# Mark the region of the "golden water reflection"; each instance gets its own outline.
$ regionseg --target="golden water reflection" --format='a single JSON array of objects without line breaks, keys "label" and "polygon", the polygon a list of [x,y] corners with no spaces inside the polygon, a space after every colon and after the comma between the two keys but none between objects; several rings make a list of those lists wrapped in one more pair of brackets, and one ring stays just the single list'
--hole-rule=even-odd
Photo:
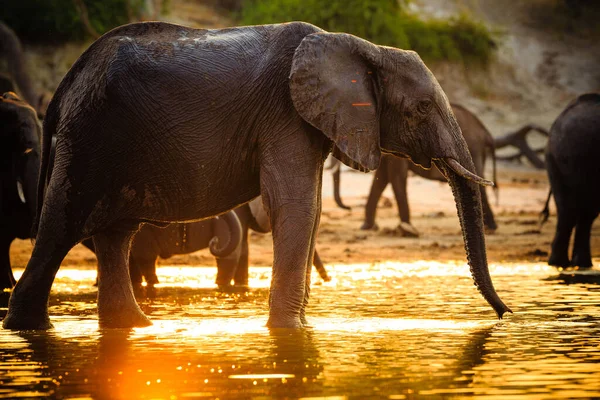
[{"label": "golden water reflection", "polygon": [[555,270],[542,264],[499,264],[490,266],[496,288],[515,313],[500,322],[474,288],[465,263],[416,262],[408,264],[390,263],[328,266],[333,281],[321,284],[316,274],[308,314],[311,328],[301,331],[265,329],[270,268],[251,268],[250,289],[226,293],[215,290],[213,268],[163,266],[157,271],[161,283],[154,298],[139,299],[141,306],[154,322],[151,327],[126,330],[97,328],[95,270],[62,267],[54,286],[50,310],[55,329],[47,332],[15,332],[0,330],[0,398],[24,397],[131,398],[175,399],[188,398],[367,398],[408,399],[417,397],[564,398],[600,396],[600,290],[598,274],[559,276]]}]

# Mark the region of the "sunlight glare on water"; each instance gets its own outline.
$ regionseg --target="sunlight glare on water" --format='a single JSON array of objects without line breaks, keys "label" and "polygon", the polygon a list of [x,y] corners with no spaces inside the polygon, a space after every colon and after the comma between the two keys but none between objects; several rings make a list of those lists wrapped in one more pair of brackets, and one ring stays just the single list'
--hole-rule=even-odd
[{"label": "sunlight glare on water", "polygon": [[0,397],[153,398],[157,399],[285,397],[300,398],[365,398],[406,399],[423,396],[441,397],[551,398],[600,397],[600,272],[561,274],[544,264],[494,264],[489,267],[498,294],[516,312],[499,321],[473,285],[468,267],[462,262],[417,262],[327,266],[333,281],[324,284],[315,272],[307,316],[311,327],[303,331],[266,329],[270,267],[251,267],[249,287],[223,292],[215,289],[215,268],[165,266],[158,268],[159,283],[154,298],[138,297],[139,304],[153,322],[151,327],[131,329],[98,329],[96,306],[95,269],[62,267],[54,284],[49,309],[55,328],[49,331],[0,331]]}]

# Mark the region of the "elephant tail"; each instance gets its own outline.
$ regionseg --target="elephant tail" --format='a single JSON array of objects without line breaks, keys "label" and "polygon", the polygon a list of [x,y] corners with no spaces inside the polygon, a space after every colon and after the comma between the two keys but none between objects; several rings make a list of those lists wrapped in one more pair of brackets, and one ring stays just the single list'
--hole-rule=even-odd
[{"label": "elephant tail", "polygon": [[214,225],[220,220],[224,221],[227,225],[230,233],[228,242],[221,247],[219,241],[220,241],[218,236],[214,236],[209,243],[209,248],[212,255],[216,257],[227,257],[237,249],[241,245],[242,235],[242,228],[239,219],[234,211],[228,211],[228,212],[214,218],[213,223],[213,231],[215,231]]},{"label": "elephant tail", "polygon": [[552,188],[550,188],[547,199],[545,203],[544,209],[540,212],[540,217],[539,228],[540,230],[547,221],[549,217],[549,204],[552,194]]},{"label": "elephant tail", "polygon": [[334,198],[337,205],[341,208],[347,210],[351,210],[351,207],[345,205],[342,200],[340,192],[341,178],[341,168],[342,162],[338,161],[334,168],[332,173],[333,179]]},{"label": "elephant tail", "polygon": [[331,281],[331,277],[329,276],[321,259],[316,249],[315,248],[313,259],[313,264],[315,268],[318,272],[323,281],[327,282]]}]

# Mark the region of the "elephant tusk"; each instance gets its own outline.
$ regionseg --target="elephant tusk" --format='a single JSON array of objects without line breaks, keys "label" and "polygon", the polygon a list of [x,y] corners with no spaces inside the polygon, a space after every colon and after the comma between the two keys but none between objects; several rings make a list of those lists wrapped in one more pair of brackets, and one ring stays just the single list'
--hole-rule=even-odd
[{"label": "elephant tusk", "polygon": [[18,195],[22,203],[24,204],[26,203],[26,199],[24,194],[23,187],[21,182],[17,180],[17,189]]},{"label": "elephant tusk", "polygon": [[444,160],[447,165],[456,173],[464,178],[472,181],[483,186],[494,186],[493,182],[485,179],[469,171],[460,164],[459,162],[452,158],[445,158]]}]

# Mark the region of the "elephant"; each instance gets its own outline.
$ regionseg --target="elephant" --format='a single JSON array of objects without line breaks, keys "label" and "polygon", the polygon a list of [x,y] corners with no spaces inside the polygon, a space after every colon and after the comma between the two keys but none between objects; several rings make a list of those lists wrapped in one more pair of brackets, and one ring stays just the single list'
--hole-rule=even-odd
[{"label": "elephant", "polygon": [[[595,149],[600,148],[600,93],[588,93],[579,96],[568,105],[551,126],[548,143],[545,155],[548,175],[551,188],[547,203],[550,199],[550,195],[554,196],[558,217],[555,234],[552,244],[548,264],[557,267],[570,267],[589,268],[593,266],[591,258],[590,236],[592,224],[600,212],[600,189],[598,182],[600,167],[595,157]],[[571,260],[568,254],[570,238],[575,227],[575,235]]]},{"label": "elephant", "polygon": [[[387,185],[391,182],[398,208],[400,220],[399,228],[405,236],[418,236],[418,232],[410,223],[410,215],[406,188],[408,172],[410,170],[423,178],[445,182],[446,178],[437,167],[426,170],[406,160],[387,155],[382,158],[381,163],[375,174],[365,209],[365,219],[360,229],[365,230],[378,230],[375,220],[376,210],[380,198]],[[481,121],[472,113],[463,106],[452,102],[451,107],[457,120],[475,165],[475,170],[478,175],[483,176],[487,152],[491,155],[493,163],[493,181],[497,190],[496,167],[494,145],[494,139]],[[495,231],[497,227],[493,212],[490,206],[484,186],[480,187],[483,209],[484,226],[490,231]],[[342,203],[340,193],[340,170],[339,163],[333,173],[334,185],[334,197],[339,207],[350,209]]]},{"label": "elephant", "polygon": [[47,189],[38,185],[39,202],[34,225],[36,240],[31,259],[12,292],[3,326],[8,329],[50,329],[48,309],[49,292],[62,259],[75,244],[92,236],[99,261],[98,314],[100,327],[132,327],[152,324],[137,305],[127,271],[131,239],[143,222],[159,225],[200,220],[231,210],[261,195],[272,227],[274,255],[267,324],[269,328],[301,328],[307,325],[305,309],[310,295],[310,269],[320,217],[323,164],[330,152],[349,166],[366,172],[378,168],[382,152],[408,158],[426,168],[437,165],[447,177],[453,189],[464,234],[467,256],[477,288],[499,317],[510,310],[495,292],[487,263],[479,184],[492,184],[475,174],[475,167],[447,99],[437,80],[415,52],[380,46],[346,33],[329,33],[313,25],[301,22],[207,30],[159,22],[142,22],[115,28],[94,42],[73,65],[57,88],[44,120],[40,181],[47,176],[51,136],[57,137],[55,163]]},{"label": "elephant", "polygon": [[[18,92],[23,100],[36,110],[39,116],[43,117],[44,113],[49,101],[49,95],[45,93],[38,95],[33,85],[27,69],[21,43],[18,37],[14,31],[0,20],[0,58],[6,59],[8,68],[8,74],[0,74],[0,93],[9,92]],[[17,87],[13,86],[16,82]]]},{"label": "elephant", "polygon": [[31,229],[36,210],[37,182],[40,163],[40,148],[41,128],[34,109],[13,92],[6,92],[0,98],[0,164],[0,293],[5,289],[11,289],[16,283],[12,272],[9,253],[10,246],[15,238],[26,239],[31,237]]},{"label": "elephant", "polygon": [[[158,258],[167,259],[176,254],[188,254],[208,247],[216,258],[217,264],[217,272],[216,283],[219,287],[226,288],[233,281],[236,286],[248,286],[249,252],[249,229],[262,233],[267,233],[271,231],[267,215],[262,205],[261,197],[224,214],[220,217],[212,218],[196,222],[171,224],[164,228],[146,224],[136,234],[132,242],[129,260],[130,276],[134,289],[140,289],[143,280],[151,287],[159,282],[156,273],[156,262]],[[313,264],[324,281],[331,281],[318,254],[315,249]],[[82,243],[91,250],[95,251],[92,239],[86,239]],[[220,249],[216,246],[221,242],[225,243]]]}]

